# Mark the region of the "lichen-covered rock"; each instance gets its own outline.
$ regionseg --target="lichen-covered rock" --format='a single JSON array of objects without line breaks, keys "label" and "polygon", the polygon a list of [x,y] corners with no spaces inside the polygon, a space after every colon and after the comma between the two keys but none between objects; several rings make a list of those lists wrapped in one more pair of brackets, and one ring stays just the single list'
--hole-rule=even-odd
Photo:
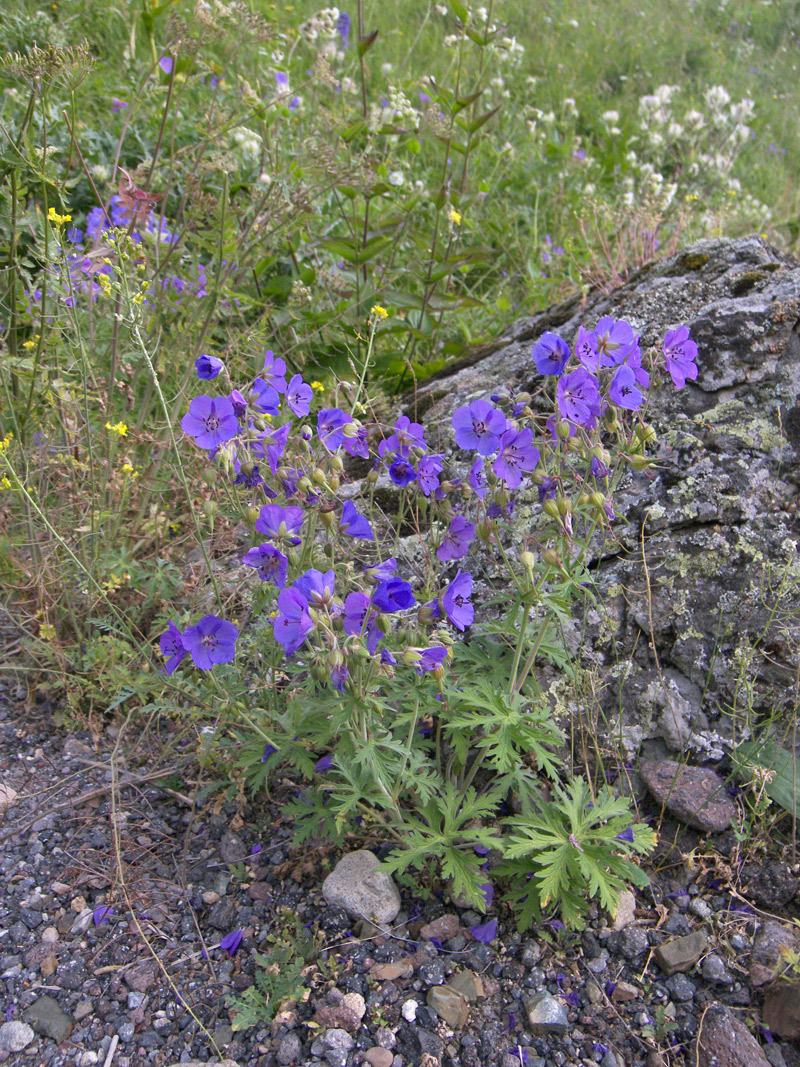
[{"label": "lichen-covered rock", "polygon": [[768,1067],[769,1062],[757,1041],[744,1024],[732,1012],[720,1005],[715,1004],[710,1007],[703,1017],[696,1044],[696,1062],[699,1067]]},{"label": "lichen-covered rock", "polygon": [[[509,386],[517,391],[535,389],[540,382],[531,359],[531,346],[547,330],[558,331],[572,344],[579,325],[593,326],[604,314],[629,321],[639,333],[642,349],[659,348],[667,329],[685,323],[698,345],[698,379],[677,392],[669,381],[653,389],[647,418],[656,430],[659,446],[657,467],[627,477],[615,496],[614,537],[591,543],[588,561],[596,578],[596,605],[575,628],[574,649],[603,676],[602,700],[608,720],[634,751],[647,738],[665,738],[670,747],[694,750],[700,758],[719,758],[734,729],[728,710],[748,702],[755,713],[788,710],[800,646],[800,619],[790,603],[800,575],[798,502],[800,479],[800,264],[755,236],[732,240],[712,239],[637,271],[624,286],[610,293],[590,292],[585,301],[577,296],[513,325],[493,348],[451,365],[419,388],[407,412],[438,431],[440,452],[447,448],[454,409]],[[531,500],[532,519],[539,503]]]}]

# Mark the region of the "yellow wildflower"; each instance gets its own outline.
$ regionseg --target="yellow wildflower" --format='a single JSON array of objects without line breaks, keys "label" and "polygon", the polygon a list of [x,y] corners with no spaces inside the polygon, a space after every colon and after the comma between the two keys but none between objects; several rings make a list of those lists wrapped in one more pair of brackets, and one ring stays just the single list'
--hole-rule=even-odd
[{"label": "yellow wildflower", "polygon": [[13,489],[12,484],[5,473],[0,480],[0,491],[4,491]]},{"label": "yellow wildflower", "polygon": [[325,391],[325,386],[319,381],[313,381],[310,383],[312,390],[320,392]]},{"label": "yellow wildflower", "polygon": [[50,206],[47,217],[49,221],[58,226],[65,224],[72,221],[72,216],[69,214],[61,215],[56,212],[54,207]]},{"label": "yellow wildflower", "polygon": [[380,305],[376,304],[370,310],[370,319],[376,323],[381,320],[388,318],[388,311]]},{"label": "yellow wildflower", "polygon": [[462,221],[462,216],[458,211],[451,207],[449,211],[449,219],[452,224],[459,227]]},{"label": "yellow wildflower", "polygon": [[121,421],[115,424],[106,423],[105,428],[110,431],[115,433],[122,437],[126,436],[128,428],[126,424]]},{"label": "yellow wildflower", "polygon": [[134,478],[139,478],[139,472],[129,463],[127,462],[123,464],[121,469],[123,474],[127,474],[132,476]]}]

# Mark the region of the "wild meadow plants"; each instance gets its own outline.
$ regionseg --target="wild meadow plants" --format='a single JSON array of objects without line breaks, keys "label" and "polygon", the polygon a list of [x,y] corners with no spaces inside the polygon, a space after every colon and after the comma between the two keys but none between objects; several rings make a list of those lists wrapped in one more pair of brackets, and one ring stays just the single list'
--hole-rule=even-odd
[{"label": "wild meadow plants", "polygon": [[[430,428],[390,414],[395,396],[478,343],[495,339],[509,320],[589,281],[610,285],[672,241],[716,230],[772,226],[776,239],[794,240],[791,197],[772,203],[785,165],[777,153],[769,181],[752,155],[761,112],[778,114],[755,74],[742,93],[720,85],[741,50],[737,28],[728,66],[663,51],[635,60],[626,25],[602,25],[601,5],[562,6],[531,23],[528,4],[407,3],[402,25],[389,7],[365,2],[346,8],[211,2],[133,5],[97,22],[96,6],[73,1],[44,13],[22,2],[5,18],[0,103],[0,503],[3,588],[23,626],[33,669],[66,690],[68,715],[95,717],[122,705],[215,725],[217,743],[255,789],[283,762],[308,781],[295,804],[302,834],[339,834],[356,824],[402,846],[386,862],[401,871],[436,869],[479,908],[490,896],[481,857],[491,850],[523,924],[558,898],[565,918],[579,922],[586,886],[609,906],[652,839],[621,798],[572,776],[535,667],[548,659],[569,679],[571,664],[557,625],[585,590],[582,559],[589,539],[612,523],[614,481],[625,465],[646,466],[652,432],[641,417],[654,364],[626,324],[605,320],[570,340],[546,334],[535,347],[536,394],[474,399],[462,406],[452,430],[466,468]],[[659,357],[678,386],[695,372],[691,341],[676,323]],[[481,619],[471,601],[488,603],[485,560],[503,562],[502,620]],[[749,59],[782,52],[788,43],[765,32]],[[592,84],[577,58],[607,44]],[[697,19],[728,18],[704,6]]]}]

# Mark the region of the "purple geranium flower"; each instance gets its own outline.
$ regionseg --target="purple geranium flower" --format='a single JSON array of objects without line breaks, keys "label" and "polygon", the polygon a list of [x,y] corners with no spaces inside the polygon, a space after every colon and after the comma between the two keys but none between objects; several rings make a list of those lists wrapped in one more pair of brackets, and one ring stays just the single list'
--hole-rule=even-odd
[{"label": "purple geranium flower", "polygon": [[267,350],[265,354],[265,359],[262,374],[263,379],[274,389],[280,393],[285,393],[287,389],[287,385],[285,376],[286,372],[286,366],[283,360],[275,357],[272,350]]},{"label": "purple geranium flower", "polygon": [[271,504],[262,506],[259,516],[254,525],[256,531],[263,534],[274,541],[292,546],[299,544],[302,539],[295,535],[300,532],[304,519],[304,515],[301,507],[291,506],[283,507],[279,505]]},{"label": "purple geranium flower", "polygon": [[247,408],[247,403],[246,399],[240,391],[235,388],[229,395],[230,400],[233,408],[234,414],[238,417],[242,417],[246,414]]},{"label": "purple geranium flower", "polygon": [[203,395],[192,399],[189,408],[189,413],[183,416],[181,424],[184,433],[195,438],[197,446],[208,451],[216,448],[221,444],[235,437],[239,430],[239,424],[234,412],[232,402],[226,397],[213,398]]},{"label": "purple geranium flower", "polygon": [[234,624],[213,615],[206,615],[194,626],[187,628],[183,634],[183,645],[191,655],[196,666],[204,670],[210,669],[216,664],[233,661],[235,654],[235,645],[240,632]]},{"label": "purple geranium flower", "polygon": [[366,427],[352,420],[347,424],[342,436],[342,446],[349,455],[368,459],[370,454],[369,449],[368,436],[368,432]]},{"label": "purple geranium flower", "polygon": [[475,535],[476,526],[458,514],[450,523],[448,533],[436,553],[437,557],[440,561],[445,562],[462,558],[467,553],[469,546]]},{"label": "purple geranium flower", "polygon": [[334,601],[335,574],[333,570],[322,572],[314,568],[308,568],[303,575],[296,579],[293,585],[308,601],[309,607],[326,608],[334,614],[340,614],[342,609],[340,603]]},{"label": "purple geranium flower", "polygon": [[368,520],[358,512],[352,501],[345,501],[339,527],[340,531],[345,535],[361,539],[374,540],[374,533]]},{"label": "purple geranium flower", "polygon": [[159,65],[162,70],[167,74],[171,74],[173,67],[173,61],[172,57],[168,56],[164,56],[159,59]]},{"label": "purple geranium flower", "polygon": [[638,344],[630,324],[622,320],[615,320],[610,316],[605,316],[598,322],[595,330],[596,344],[596,351],[599,357],[599,367],[618,366]]},{"label": "purple geranium flower", "polygon": [[282,591],[278,597],[278,614],[273,623],[273,630],[276,641],[283,646],[286,656],[291,655],[301,647],[307,636],[314,628],[314,623],[308,611],[309,606],[308,601],[298,589],[291,587]]},{"label": "purple geranium flower", "polygon": [[478,457],[472,467],[468,477],[468,482],[479,499],[483,499],[488,488],[488,484],[484,469],[484,461],[482,457]]},{"label": "purple geranium flower", "polygon": [[412,607],[417,603],[410,584],[398,578],[391,578],[380,583],[372,594],[372,604],[382,612],[387,613],[392,613]]},{"label": "purple geranium flower", "polygon": [[359,636],[364,633],[368,652],[373,655],[382,636],[382,634],[377,625],[377,613],[371,610],[371,603],[369,598],[361,592],[352,592],[345,598],[343,620],[344,632],[352,636]]},{"label": "purple geranium flower", "polygon": [[107,924],[109,920],[114,914],[114,908],[109,905],[98,905],[93,911],[93,920],[95,927],[101,926]]},{"label": "purple geranium flower", "polygon": [[364,575],[367,581],[374,583],[378,583],[386,581],[394,577],[397,567],[397,561],[395,557],[391,557],[380,563],[364,568]]},{"label": "purple geranium flower", "polygon": [[250,392],[250,399],[254,409],[264,414],[277,415],[279,410],[280,402],[280,397],[276,389],[261,377],[256,377]]},{"label": "purple geranium flower", "polygon": [[571,422],[590,427],[600,414],[601,400],[596,379],[583,366],[559,380],[557,390],[557,403],[562,416]]},{"label": "purple geranium flower", "polygon": [[448,655],[448,649],[443,646],[433,646],[428,648],[408,648],[403,657],[405,662],[412,666],[421,677],[425,672],[434,671],[442,665]]},{"label": "purple geranium flower", "polygon": [[497,934],[498,920],[495,918],[490,920],[486,923],[477,925],[470,928],[473,939],[485,944],[491,943],[495,938]]},{"label": "purple geranium flower", "polygon": [[314,768],[316,772],[321,774],[330,769],[333,764],[333,756],[329,754],[322,757],[316,761]]},{"label": "purple geranium flower", "polygon": [[318,414],[318,436],[325,448],[332,453],[337,451],[342,443],[344,426],[352,421],[351,416],[338,408],[322,409]]},{"label": "purple geranium flower", "polygon": [[506,483],[509,488],[517,488],[522,480],[522,472],[532,471],[539,464],[540,452],[532,443],[533,437],[533,430],[527,427],[519,431],[509,428],[501,437],[500,453],[493,463],[493,472]]},{"label": "purple geranium flower", "polygon": [[385,459],[389,456],[398,455],[407,457],[411,448],[418,448],[427,451],[427,446],[422,425],[418,423],[412,423],[408,416],[400,415],[396,421],[393,435],[379,443],[378,450],[380,457]]},{"label": "purple geranium flower", "polygon": [[346,12],[341,12],[337,21],[336,28],[341,40],[343,48],[348,48],[348,38],[351,25],[350,15]]},{"label": "purple geranium flower", "polygon": [[263,763],[267,762],[268,759],[278,751],[277,747],[268,742],[265,745],[264,751],[259,762]]},{"label": "purple geranium flower", "polygon": [[609,387],[609,398],[616,406],[631,410],[635,410],[640,407],[644,399],[644,395],[637,386],[635,371],[630,365],[622,364],[616,371]]},{"label": "purple geranium flower", "polygon": [[279,589],[283,589],[286,583],[288,567],[288,558],[273,546],[268,544],[263,544],[252,548],[242,557],[242,563],[247,566],[256,568],[260,579],[271,582]]},{"label": "purple geranium flower", "polygon": [[635,843],[635,836],[633,827],[628,827],[619,834],[615,835],[616,839],[630,843]]},{"label": "purple geranium flower", "polygon": [[310,386],[303,380],[301,375],[297,374],[292,377],[286,389],[286,397],[288,405],[297,417],[303,417],[309,414],[311,401],[313,396],[313,392]]},{"label": "purple geranium flower", "polygon": [[174,623],[170,621],[166,632],[162,634],[159,640],[160,650],[167,659],[165,666],[166,674],[171,675],[189,652],[184,646],[181,632]]},{"label": "purple geranium flower", "polygon": [[228,952],[229,956],[234,957],[243,940],[244,932],[241,928],[228,933],[221,939],[219,947],[223,950]]},{"label": "purple geranium flower", "polygon": [[566,341],[554,332],[547,331],[532,349],[532,358],[539,373],[545,375],[555,375],[560,376],[563,372],[570,355],[570,349]]},{"label": "purple geranium flower", "polygon": [[473,580],[470,573],[459,570],[456,576],[450,584],[441,599],[442,606],[449,620],[455,627],[463,632],[467,626],[472,624],[474,617],[474,608],[469,599],[473,588]]},{"label": "purple geranium flower", "polygon": [[417,479],[417,473],[409,462],[404,458],[398,456],[393,462],[389,468],[389,475],[391,480],[400,487],[405,487],[412,482]]},{"label": "purple geranium flower", "polygon": [[216,357],[205,354],[201,354],[195,362],[195,365],[198,378],[205,380],[212,380],[218,376],[224,369],[224,364],[222,360]]},{"label": "purple geranium flower", "polygon": [[493,901],[495,892],[494,887],[491,883],[488,882],[481,885],[480,888],[483,894],[485,901],[485,905],[487,910],[491,908]]},{"label": "purple geranium flower", "polygon": [[507,427],[505,415],[488,401],[478,400],[471,404],[457,409],[452,418],[452,425],[455,432],[455,441],[459,447],[466,450],[475,449],[482,456],[490,455],[499,448],[500,436]]},{"label": "purple geranium flower", "polygon": [[439,488],[440,482],[438,475],[442,472],[443,466],[443,455],[431,454],[423,457],[420,461],[418,469],[418,484],[421,491],[426,497]]},{"label": "purple geranium flower", "polygon": [[667,332],[663,346],[663,351],[666,358],[666,364],[676,389],[682,389],[685,385],[687,379],[696,380],[698,372],[695,362],[698,352],[696,343],[689,338],[689,329],[685,325]]}]

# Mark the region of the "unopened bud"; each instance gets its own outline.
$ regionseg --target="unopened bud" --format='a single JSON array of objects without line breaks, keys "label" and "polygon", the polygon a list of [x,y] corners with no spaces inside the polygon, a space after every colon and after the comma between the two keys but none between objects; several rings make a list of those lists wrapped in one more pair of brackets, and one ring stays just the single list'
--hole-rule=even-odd
[{"label": "unopened bud", "polygon": [[562,420],[557,423],[556,432],[560,440],[568,440],[571,435],[571,425],[567,420]]},{"label": "unopened bud", "polygon": [[633,470],[638,471],[644,470],[649,464],[647,457],[639,455],[632,455],[630,458],[630,464]]},{"label": "unopened bud", "polygon": [[320,509],[319,515],[322,523],[329,529],[333,529],[336,525],[337,519],[335,514],[332,510]]},{"label": "unopened bud", "polygon": [[558,504],[554,499],[550,498],[550,499],[545,500],[542,506],[545,513],[552,518],[558,518],[560,514]]},{"label": "unopened bud", "polygon": [[201,480],[210,487],[215,485],[218,479],[218,474],[216,469],[212,467],[206,467],[201,474]]},{"label": "unopened bud", "polygon": [[556,504],[557,502],[558,513],[563,517],[572,512],[572,502],[570,498],[562,496],[557,498]]},{"label": "unopened bud", "polygon": [[552,548],[547,548],[542,553],[542,560],[549,565],[560,569],[563,566],[561,558],[558,552]]},{"label": "unopened bud", "polygon": [[576,436],[572,436],[567,442],[567,447],[569,451],[576,453],[584,453],[584,444],[581,439]]},{"label": "unopened bud", "polygon": [[429,625],[434,621],[435,617],[433,607],[426,605],[419,605],[417,612],[417,617],[419,622],[423,625]]},{"label": "unopened bud", "polygon": [[585,506],[590,503],[591,499],[591,495],[584,491],[579,494],[577,498],[577,504],[580,506]]},{"label": "unopened bud", "polygon": [[299,490],[305,494],[312,488],[312,482],[308,477],[304,475],[298,480],[297,485]]},{"label": "unopened bud", "polygon": [[217,503],[212,500],[204,500],[202,506],[203,514],[212,521],[217,511]]},{"label": "unopened bud", "polygon": [[599,492],[595,492],[590,495],[590,500],[593,505],[597,508],[603,509],[605,504],[605,495]]},{"label": "unopened bud", "polygon": [[382,614],[378,614],[375,620],[375,624],[380,631],[385,635],[391,634],[392,625],[391,620],[386,616]]},{"label": "unopened bud", "polygon": [[334,473],[329,476],[328,480],[328,484],[329,488],[333,491],[337,491],[340,485],[340,479],[338,474]]},{"label": "unopened bud", "polygon": [[340,473],[344,470],[344,464],[342,459],[339,455],[335,454],[329,457],[329,463],[332,469]]},{"label": "unopened bud", "polygon": [[349,439],[357,438],[359,429],[359,424],[355,422],[351,422],[344,425],[342,429],[343,436]]},{"label": "unopened bud", "polygon": [[260,509],[252,505],[246,508],[245,514],[248,522],[252,525],[254,525],[260,514]]},{"label": "unopened bud", "polygon": [[371,469],[366,476],[366,481],[371,485],[375,485],[379,477],[379,471],[375,469]]},{"label": "unopened bud", "polygon": [[326,484],[326,475],[324,471],[320,468],[316,468],[313,473],[313,479],[316,484],[323,486]]},{"label": "unopened bud", "polygon": [[657,443],[657,436],[654,427],[649,424],[643,423],[635,428],[635,435],[642,444],[653,444]]},{"label": "unopened bud", "polygon": [[449,480],[446,480],[440,483],[440,488],[443,493],[448,494],[452,493],[456,487],[453,482]]},{"label": "unopened bud", "polygon": [[483,519],[476,524],[476,536],[485,543],[488,544],[492,541],[494,534],[494,524],[489,519]]},{"label": "unopened bud", "polygon": [[504,488],[494,493],[495,500],[499,507],[503,508],[507,507],[509,500],[509,494]]},{"label": "unopened bud", "polygon": [[519,560],[525,569],[530,572],[534,569],[536,562],[535,554],[527,550],[523,550],[519,555]]}]

